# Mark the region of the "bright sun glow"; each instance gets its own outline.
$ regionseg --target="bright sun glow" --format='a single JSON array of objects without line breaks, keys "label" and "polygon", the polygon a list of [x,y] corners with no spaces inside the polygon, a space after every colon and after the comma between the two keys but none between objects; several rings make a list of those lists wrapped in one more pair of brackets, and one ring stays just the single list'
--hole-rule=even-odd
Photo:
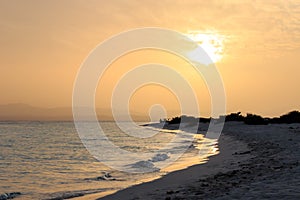
[{"label": "bright sun glow", "polygon": [[205,51],[209,56],[214,63],[218,62],[222,59],[224,51],[223,53],[224,46],[223,48],[224,38],[224,37],[216,33],[212,33],[208,32],[206,33],[195,31],[191,31],[186,34],[186,36],[187,36],[199,44]]}]

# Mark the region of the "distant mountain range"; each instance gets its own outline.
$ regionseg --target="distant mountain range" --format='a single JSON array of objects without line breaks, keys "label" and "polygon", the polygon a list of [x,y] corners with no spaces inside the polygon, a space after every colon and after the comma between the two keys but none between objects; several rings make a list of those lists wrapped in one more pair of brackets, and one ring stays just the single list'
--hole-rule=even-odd
[{"label": "distant mountain range", "polygon": [[[46,108],[36,107],[25,104],[9,104],[5,105],[0,105],[0,121],[57,121],[73,121],[72,107],[66,107]],[[99,109],[95,109],[99,120],[105,120],[109,121],[113,120],[113,118],[110,109]],[[149,117],[139,113],[131,113],[131,117],[136,121],[149,121]],[[127,119],[121,115],[126,115],[119,111],[119,113],[120,118]],[[82,108],[84,113],[85,108]]]}]

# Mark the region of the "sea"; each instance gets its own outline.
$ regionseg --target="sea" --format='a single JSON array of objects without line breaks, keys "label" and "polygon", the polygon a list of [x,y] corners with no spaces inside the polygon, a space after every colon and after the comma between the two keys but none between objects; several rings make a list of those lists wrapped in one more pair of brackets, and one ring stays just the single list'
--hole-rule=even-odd
[{"label": "sea", "polygon": [[[205,138],[203,134],[197,134],[174,130],[161,129],[150,126],[139,126],[146,123],[138,122],[140,134],[153,132],[152,137],[148,138],[139,137],[135,138],[131,135],[125,134],[134,129],[130,123],[122,125],[126,128],[126,133],[120,129],[116,123],[112,122],[101,122],[101,126],[105,132],[108,140],[119,148],[127,152],[132,152],[138,155],[150,151],[154,152],[169,144],[169,148],[165,154],[159,153],[155,156],[151,158],[130,164],[126,163],[126,168],[118,168],[122,163],[117,159],[108,163],[91,153],[91,152],[85,145],[73,122],[0,122],[0,195],[5,193],[18,192],[22,194],[15,199],[40,199],[49,200],[77,198],[81,196],[87,196],[96,193],[98,198],[130,186],[157,179],[173,171],[180,170],[196,164],[204,163],[208,161],[210,156],[218,154],[217,141]],[[177,153],[178,146],[186,143],[187,135],[192,136],[193,140],[191,144],[179,158],[162,168],[158,167],[160,162],[165,161],[172,157]],[[142,170],[148,167],[153,167],[154,170]],[[179,137],[179,140],[173,140],[174,137]],[[131,159],[126,159],[129,163]]]}]

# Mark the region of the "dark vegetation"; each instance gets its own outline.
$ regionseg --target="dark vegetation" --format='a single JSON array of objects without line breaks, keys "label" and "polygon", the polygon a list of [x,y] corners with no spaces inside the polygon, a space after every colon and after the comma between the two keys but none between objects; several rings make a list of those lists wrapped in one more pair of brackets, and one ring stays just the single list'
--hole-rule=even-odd
[{"label": "dark vegetation", "polygon": [[246,117],[242,115],[241,112],[233,113],[230,114],[225,116],[221,116],[219,119],[205,118],[202,117],[198,118],[184,115],[179,117],[174,117],[170,119],[159,120],[162,122],[164,121],[168,124],[178,124],[182,122],[194,123],[197,122],[208,123],[212,120],[219,121],[217,120],[224,119],[225,117],[225,122],[230,121],[235,121],[244,122],[245,124],[252,125],[259,125],[276,124],[280,124],[284,123],[288,124],[293,123],[300,123],[300,112],[298,111],[293,111],[279,117],[269,118],[267,118],[254,114],[247,113]]}]

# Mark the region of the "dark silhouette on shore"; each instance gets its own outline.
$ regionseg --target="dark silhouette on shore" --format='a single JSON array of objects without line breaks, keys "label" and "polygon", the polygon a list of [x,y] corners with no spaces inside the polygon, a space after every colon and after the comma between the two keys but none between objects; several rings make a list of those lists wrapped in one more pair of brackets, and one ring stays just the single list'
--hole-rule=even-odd
[{"label": "dark silhouette on shore", "polygon": [[212,120],[214,120],[217,122],[221,119],[225,118],[225,122],[230,121],[236,121],[243,122],[248,125],[258,125],[277,124],[281,124],[285,123],[287,124],[296,123],[300,123],[300,112],[298,111],[292,111],[288,113],[280,116],[280,117],[269,118],[263,117],[255,114],[247,113],[245,117],[240,113],[242,112],[232,113],[225,116],[221,116],[221,117],[217,119],[209,118],[204,118],[202,117],[198,118],[190,116],[183,115],[179,117],[174,117],[170,119],[159,120],[161,121],[159,122],[165,122],[168,124],[180,124],[178,123],[183,122],[196,123],[194,122],[208,123]]}]

